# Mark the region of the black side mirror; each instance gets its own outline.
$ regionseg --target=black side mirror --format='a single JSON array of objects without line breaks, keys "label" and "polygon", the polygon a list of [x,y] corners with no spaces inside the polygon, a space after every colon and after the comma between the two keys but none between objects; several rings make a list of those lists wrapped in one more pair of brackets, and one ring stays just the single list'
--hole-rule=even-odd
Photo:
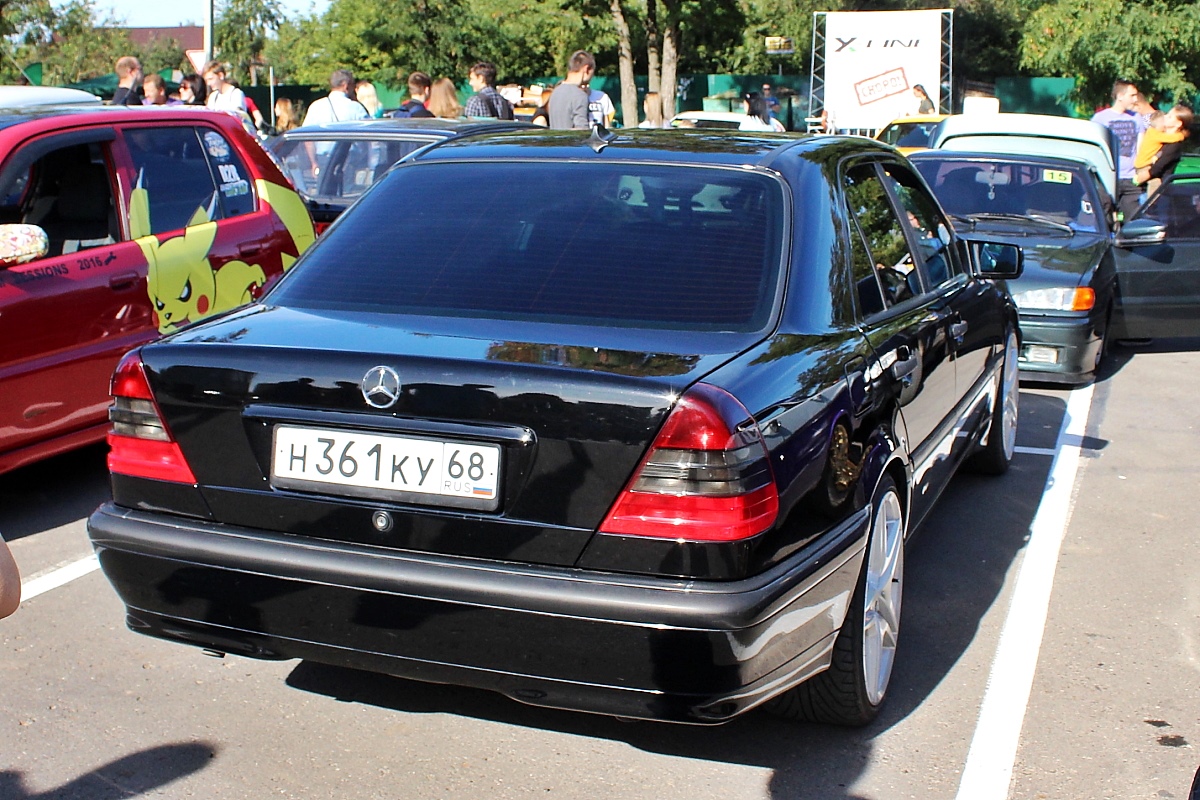
[{"label": "black side mirror", "polygon": [[1116,246],[1124,246],[1154,244],[1163,242],[1166,237],[1167,229],[1164,223],[1148,218],[1138,218],[1125,223],[1121,228],[1115,240]]},{"label": "black side mirror", "polygon": [[1023,271],[1023,253],[1017,245],[972,240],[969,244],[972,251],[973,260],[977,267],[979,277],[994,280],[1012,280],[1020,277]]}]

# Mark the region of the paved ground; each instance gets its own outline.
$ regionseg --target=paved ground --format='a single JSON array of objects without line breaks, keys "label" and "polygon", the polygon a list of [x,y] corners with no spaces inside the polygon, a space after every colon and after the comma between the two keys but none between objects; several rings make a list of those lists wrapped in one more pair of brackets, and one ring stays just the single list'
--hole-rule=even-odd
[{"label": "paved ground", "polygon": [[[1041,388],[1023,391],[1019,455],[1005,478],[959,477],[910,547],[901,652],[888,705],[879,721],[862,731],[783,723],[759,712],[717,729],[664,726],[527,708],[486,692],[426,685],[297,662],[273,663],[205,657],[199,651],[134,635],[125,630],[121,606],[100,572],[92,572],[29,600],[0,629],[0,799],[165,797],[170,798],[596,798],[956,798],[1033,521],[1042,499],[1069,392]],[[1183,798],[1200,758],[1200,558],[1200,532],[1188,511],[1199,493],[1200,355],[1192,342],[1182,353],[1150,348],[1119,353],[1109,377],[1096,385],[1087,435],[1068,445],[1083,447],[1074,508],[1057,563],[1046,628],[1013,769],[1012,798]],[[102,450],[98,447],[0,477],[0,523],[28,580],[90,555],[83,518],[106,494]]]}]

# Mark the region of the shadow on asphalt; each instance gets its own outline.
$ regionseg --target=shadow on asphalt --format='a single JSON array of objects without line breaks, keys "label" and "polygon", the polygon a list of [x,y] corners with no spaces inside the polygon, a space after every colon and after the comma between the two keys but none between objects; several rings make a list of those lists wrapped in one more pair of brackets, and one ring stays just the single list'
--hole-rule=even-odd
[{"label": "shadow on asphalt", "polygon": [[98,444],[32,464],[0,476],[0,533],[8,542],[86,518],[99,505],[111,498],[111,493],[106,464],[107,444]]},{"label": "shadow on asphalt", "polygon": [[25,787],[22,772],[0,769],[0,798],[7,800],[66,800],[85,797],[89,800],[120,800],[149,793],[173,781],[199,771],[208,765],[217,753],[215,745],[203,741],[158,746],[117,759],[67,783],[44,792],[31,792]]},{"label": "shadow on asphalt", "polygon": [[[963,474],[952,481],[928,520],[910,541],[907,559],[902,642],[886,705],[877,721],[861,730],[788,722],[756,710],[721,727],[697,727],[618,719],[526,706],[484,690],[428,684],[303,661],[289,674],[288,686],[346,702],[361,703],[412,714],[448,714],[575,735],[620,741],[648,752],[771,769],[770,796],[782,800],[858,799],[852,788],[872,759],[873,739],[912,716],[959,660],[977,635],[981,619],[996,601],[1012,564],[1027,541],[1027,534],[1041,498],[1052,460],[1048,455],[1017,454],[1009,472],[1000,479]],[[1065,395],[1022,393],[1019,446],[1053,448],[1065,410]],[[975,726],[978,708],[958,708],[954,718],[936,721],[957,730],[968,741]]]}]

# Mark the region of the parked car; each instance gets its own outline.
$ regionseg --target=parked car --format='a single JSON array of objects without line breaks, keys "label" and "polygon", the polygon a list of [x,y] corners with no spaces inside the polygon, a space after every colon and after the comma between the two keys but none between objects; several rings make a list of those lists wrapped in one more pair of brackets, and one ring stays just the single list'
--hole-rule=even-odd
[{"label": "parked car", "polygon": [[670,127],[686,129],[698,128],[702,129],[733,130],[753,132],[769,132],[770,126],[763,122],[759,117],[744,113],[715,111],[684,111],[674,116],[670,121]]},{"label": "parked car", "polygon": [[493,131],[532,126],[524,123],[498,120],[488,122],[421,118],[349,120],[348,121],[293,129],[270,141],[268,149],[305,200],[319,234],[396,162],[421,148],[446,139]]},{"label": "parked car", "polygon": [[879,131],[875,138],[898,149],[907,155],[930,147],[931,135],[941,121],[948,115],[938,114],[903,117],[892,121]]},{"label": "parked car", "polygon": [[1109,334],[1114,308],[1116,274],[1112,249],[1111,202],[1086,162],[1061,158],[934,150],[912,154],[911,159],[960,228],[1020,245],[1025,253],[1023,276],[1007,285],[1020,311],[1022,338],[1020,365],[1022,378],[1079,385],[1093,379],[1112,338]]},{"label": "parked car", "polygon": [[36,226],[45,245],[0,263],[0,455],[0,472],[105,438],[110,375],[122,353],[152,338],[246,303],[283,273],[314,238],[306,207],[261,148],[230,116],[201,110],[82,106],[0,111],[0,238],[9,225]]},{"label": "parked car", "polygon": [[447,141],[395,167],[331,228],[261,303],[143,347],[127,356],[115,374],[110,464],[114,497],[89,519],[90,538],[136,632],[254,658],[304,658],[432,681],[492,688],[522,702],[623,716],[716,724],[770,700],[783,715],[850,724],[871,720],[885,698],[896,650],[904,582],[904,544],[960,464],[1003,473],[1013,453],[1017,413],[1018,312],[991,279],[1017,277],[1019,248],[959,240],[918,174],[896,151],[865,138],[630,132],[508,132]]},{"label": "parked car", "polygon": [[63,87],[21,86],[0,86],[0,109],[20,109],[51,105],[76,105],[81,104],[98,105],[102,102],[100,98],[85,91]]},{"label": "parked car", "polygon": [[1118,142],[1114,133],[1104,126],[1092,121],[1047,115],[1006,113],[954,115],[942,121],[931,135],[930,147],[936,149],[1069,158],[1084,160],[1095,170],[1101,184],[1111,197],[1116,196]]},{"label": "parked car", "polygon": [[1200,173],[1177,172],[1165,180],[1163,186],[1123,226],[1117,237],[1114,251],[1117,276],[1117,288],[1114,318],[1114,335],[1123,338],[1163,338],[1200,336]]}]

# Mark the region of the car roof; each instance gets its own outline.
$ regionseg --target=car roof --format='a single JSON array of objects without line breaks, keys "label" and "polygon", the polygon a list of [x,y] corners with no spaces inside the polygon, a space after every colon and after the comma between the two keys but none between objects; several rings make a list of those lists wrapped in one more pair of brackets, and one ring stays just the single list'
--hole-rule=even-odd
[{"label": "car roof", "polygon": [[382,136],[416,134],[446,137],[501,130],[538,127],[521,121],[426,118],[382,118],[335,122],[321,125],[313,125],[296,128],[281,134],[285,139],[302,138],[327,138],[347,135]]},{"label": "car roof", "polygon": [[1033,154],[1074,158],[1087,161],[1094,167],[1109,193],[1115,196],[1116,184],[1116,146],[1112,132],[1101,124],[1087,120],[1035,114],[998,113],[954,115],[943,120],[931,135],[931,146],[935,149],[986,151],[1009,154]]},{"label": "car roof", "polygon": [[1087,169],[1092,165],[1086,160],[1081,158],[1041,155],[1029,155],[1017,153],[1000,153],[980,151],[932,150],[926,149],[908,155],[909,160],[914,162],[925,161],[975,161],[1006,162],[1051,167],[1080,168]]},{"label": "car roof", "polygon": [[915,115],[902,117],[891,120],[884,128],[899,124],[910,124],[933,123],[939,122],[947,118],[948,115],[940,114],[932,115]]},{"label": "car roof", "polygon": [[224,112],[213,111],[200,106],[167,105],[157,106],[111,106],[95,104],[80,104],[76,105],[56,105],[21,108],[0,108],[0,129],[8,128],[19,124],[39,121],[57,117],[70,117],[73,124],[111,124],[127,122],[138,122],[157,117],[185,121],[200,114],[206,118],[222,117],[241,125],[237,118]]},{"label": "car roof", "polygon": [[101,103],[101,98],[81,90],[62,87],[20,86],[0,86],[0,108],[25,108],[39,106],[65,104],[88,104],[97,105]]},{"label": "car roof", "polygon": [[574,162],[615,161],[734,166],[767,166],[785,151],[803,156],[835,153],[850,154],[846,143],[854,142],[855,150],[894,154],[892,148],[865,137],[790,135],[731,130],[716,132],[710,129],[672,129],[654,130],[627,128],[609,132],[607,140],[585,131],[554,131],[538,128],[533,130],[504,132],[449,140],[432,147],[408,163],[423,163],[433,161],[495,159],[525,160],[529,159]]}]

